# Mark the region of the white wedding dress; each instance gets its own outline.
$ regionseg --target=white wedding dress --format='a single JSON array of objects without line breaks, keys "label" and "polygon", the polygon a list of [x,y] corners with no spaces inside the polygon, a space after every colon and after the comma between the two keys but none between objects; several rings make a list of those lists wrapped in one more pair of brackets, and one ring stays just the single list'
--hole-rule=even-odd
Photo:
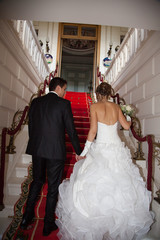
[{"label": "white wedding dress", "polygon": [[113,125],[108,125],[98,122],[98,127],[97,138],[92,144],[88,153],[86,159],[78,161],[75,165],[70,180],[64,180],[59,189],[59,199],[57,205],[56,212],[57,218],[56,223],[59,228],[58,238],[62,240],[125,240],[142,239],[142,236],[148,232],[153,221],[153,214],[150,210],[151,194],[146,188],[146,185],[139,173],[139,169],[132,162],[130,152],[129,150],[120,139],[117,132],[118,123],[117,122]]}]

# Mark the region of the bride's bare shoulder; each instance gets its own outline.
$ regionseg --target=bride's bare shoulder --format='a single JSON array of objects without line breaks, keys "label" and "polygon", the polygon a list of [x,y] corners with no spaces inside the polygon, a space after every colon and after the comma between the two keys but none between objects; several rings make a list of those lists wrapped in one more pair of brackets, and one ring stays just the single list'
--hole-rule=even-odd
[{"label": "bride's bare shoulder", "polygon": [[100,102],[96,102],[97,103],[93,103],[91,106],[92,109],[96,109],[100,107],[101,105],[101,103]]},{"label": "bride's bare shoulder", "polygon": [[120,107],[119,106],[119,105],[113,102],[109,102],[110,105],[116,108]]},{"label": "bride's bare shoulder", "polygon": [[102,106],[102,108],[108,105],[113,107],[114,108],[118,109],[119,107],[120,106],[113,102],[107,102],[106,104],[101,102],[95,102],[97,103],[93,103],[90,108],[93,110],[96,109],[100,109]]},{"label": "bride's bare shoulder", "polygon": [[96,109],[97,105],[97,103],[93,103],[92,105],[91,103],[90,110],[92,110]]},{"label": "bride's bare shoulder", "polygon": [[95,107],[100,104],[98,103],[100,102],[94,102],[96,103],[92,103],[91,106],[92,107],[94,108]]}]

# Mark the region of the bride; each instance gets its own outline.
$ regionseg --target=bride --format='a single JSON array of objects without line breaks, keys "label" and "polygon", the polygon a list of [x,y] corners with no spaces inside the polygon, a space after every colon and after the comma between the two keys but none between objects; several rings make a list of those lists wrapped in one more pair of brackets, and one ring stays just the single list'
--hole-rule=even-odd
[{"label": "bride", "polygon": [[129,150],[120,139],[117,132],[117,128],[118,120],[125,130],[130,128],[131,122],[127,122],[118,105],[108,101],[111,94],[111,85],[103,81],[96,89],[97,103],[91,105],[90,114],[90,128],[84,149],[80,156],[76,156],[77,163],[75,165],[70,180],[64,180],[59,188],[59,199],[57,205],[56,212],[57,218],[56,223],[59,228],[58,238],[62,240],[136,240],[141,239],[148,232],[153,221],[153,214],[150,210],[151,194],[146,188],[146,185],[139,173],[137,166],[133,164]]}]

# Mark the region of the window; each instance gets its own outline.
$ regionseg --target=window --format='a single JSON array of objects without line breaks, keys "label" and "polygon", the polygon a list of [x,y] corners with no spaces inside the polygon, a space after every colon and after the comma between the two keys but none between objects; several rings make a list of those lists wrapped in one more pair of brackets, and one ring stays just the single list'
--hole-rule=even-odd
[{"label": "window", "polygon": [[62,26],[62,38],[68,39],[66,38],[73,39],[80,39],[93,40],[97,40],[97,30],[98,26],[93,25],[89,25],[75,24],[63,23]]},{"label": "window", "polygon": [[81,36],[85,36],[96,37],[96,27],[87,27],[83,26],[85,27],[81,27]]},{"label": "window", "polygon": [[70,35],[74,36],[78,35],[78,26],[68,25],[64,25],[63,35]]}]

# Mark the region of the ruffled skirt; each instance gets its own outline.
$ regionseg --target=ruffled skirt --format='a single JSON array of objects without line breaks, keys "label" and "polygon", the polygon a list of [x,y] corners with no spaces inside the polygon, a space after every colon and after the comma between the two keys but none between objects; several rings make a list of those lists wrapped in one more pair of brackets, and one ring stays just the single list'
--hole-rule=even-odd
[{"label": "ruffled skirt", "polygon": [[75,164],[70,180],[64,180],[59,189],[59,198],[56,210],[56,214],[58,218],[56,222],[59,228],[58,238],[62,240],[126,240],[141,239],[148,232],[153,221],[153,214],[150,210],[151,194],[146,188],[145,183],[139,173],[139,169],[132,162],[129,149],[122,143],[117,145],[113,144],[94,143],[85,160],[81,160]]}]

